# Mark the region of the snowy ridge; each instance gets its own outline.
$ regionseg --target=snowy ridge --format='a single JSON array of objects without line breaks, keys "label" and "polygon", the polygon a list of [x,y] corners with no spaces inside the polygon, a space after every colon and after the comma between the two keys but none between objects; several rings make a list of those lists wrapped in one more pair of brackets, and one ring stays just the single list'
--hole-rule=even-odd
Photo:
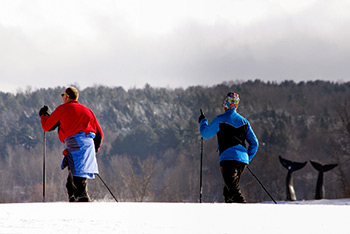
[{"label": "snowy ridge", "polygon": [[129,203],[103,202],[81,203],[28,203],[0,204],[0,233],[97,233],[139,234],[143,233],[160,234],[170,234],[174,233],[185,234],[199,234],[262,233],[294,233],[335,233],[340,234],[349,232],[350,208],[350,199],[342,199],[338,200],[301,201],[293,202],[281,202],[277,205],[268,203],[250,204],[196,203]]},{"label": "snowy ridge", "polygon": [[308,205],[313,205],[311,204],[318,205],[350,205],[350,199],[323,199],[319,200],[310,200],[292,201],[278,201],[278,204],[291,204]]}]

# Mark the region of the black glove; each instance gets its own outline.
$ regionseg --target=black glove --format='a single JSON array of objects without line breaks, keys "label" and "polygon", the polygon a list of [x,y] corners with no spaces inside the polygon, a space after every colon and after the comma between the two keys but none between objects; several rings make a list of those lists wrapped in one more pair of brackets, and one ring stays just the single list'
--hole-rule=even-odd
[{"label": "black glove", "polygon": [[61,165],[61,169],[64,170],[68,165],[69,167],[68,160],[68,159],[66,155],[65,155],[62,161]]},{"label": "black glove", "polygon": [[101,145],[102,139],[102,137],[99,131],[97,129],[97,132],[94,139],[95,150],[96,154],[98,152]]},{"label": "black glove", "polygon": [[202,109],[200,109],[201,115],[199,116],[198,123],[200,123],[202,119],[206,119],[205,115],[203,114]]},{"label": "black glove", "polygon": [[42,115],[49,116],[50,116],[49,109],[49,107],[45,105],[40,109],[39,114],[40,118]]}]

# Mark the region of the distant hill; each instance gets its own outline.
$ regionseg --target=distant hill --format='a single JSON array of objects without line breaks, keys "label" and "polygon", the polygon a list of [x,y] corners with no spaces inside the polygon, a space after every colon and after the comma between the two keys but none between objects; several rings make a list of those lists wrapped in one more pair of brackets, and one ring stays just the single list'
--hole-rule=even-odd
[{"label": "distant hill", "polygon": [[[156,201],[196,201],[198,197],[200,140],[198,123],[199,109],[203,109],[209,121],[222,112],[221,103],[227,92],[232,91],[239,93],[241,98],[238,111],[249,120],[260,142],[260,149],[252,162],[251,167],[277,199],[285,199],[285,169],[278,163],[278,155],[296,161],[306,161],[311,160],[327,163],[339,163],[340,166],[325,175],[326,198],[341,198],[350,196],[349,169],[350,151],[349,147],[350,129],[350,83],[336,83],[323,81],[268,83],[257,80],[253,81],[225,83],[209,87],[196,86],[183,89],[154,88],[148,85],[141,89],[124,90],[120,87],[95,86],[80,91],[80,102],[93,110],[97,117],[105,134],[104,144],[98,156],[101,172],[123,200],[137,201],[141,200]],[[0,139],[3,145],[0,149],[1,171],[2,172],[0,202],[40,201],[41,183],[43,132],[38,114],[39,109],[45,104],[53,110],[61,103],[61,94],[63,87],[33,90],[13,94],[0,92]],[[205,140],[203,174],[204,201],[222,201],[222,179],[217,165],[216,138]],[[56,133],[47,133],[48,171],[48,191],[53,201],[67,199],[63,188],[66,172],[61,172],[59,167],[63,146],[59,141]],[[295,187],[298,199],[313,199],[318,173],[308,165],[295,175]],[[242,178],[242,188],[249,201],[257,202],[269,199],[247,171]],[[92,181],[89,188],[93,196],[100,198],[105,193],[98,181]]]}]

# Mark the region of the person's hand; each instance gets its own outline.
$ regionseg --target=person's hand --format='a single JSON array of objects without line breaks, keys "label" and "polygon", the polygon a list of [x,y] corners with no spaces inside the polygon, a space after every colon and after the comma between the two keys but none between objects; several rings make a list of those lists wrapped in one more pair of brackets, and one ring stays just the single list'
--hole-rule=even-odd
[{"label": "person's hand", "polygon": [[202,119],[205,119],[206,118],[202,111],[202,109],[200,109],[201,115],[199,116],[198,123],[200,123]]},{"label": "person's hand", "polygon": [[49,109],[49,107],[45,105],[40,109],[39,114],[40,118],[42,115],[49,116],[50,116]]},{"label": "person's hand", "polygon": [[65,155],[62,161],[61,165],[61,169],[64,170],[68,165],[68,159],[66,155]]}]

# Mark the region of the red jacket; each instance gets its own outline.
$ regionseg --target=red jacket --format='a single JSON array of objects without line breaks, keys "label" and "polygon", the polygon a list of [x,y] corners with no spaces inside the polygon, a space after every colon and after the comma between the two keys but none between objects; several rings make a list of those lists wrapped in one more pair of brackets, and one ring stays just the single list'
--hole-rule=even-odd
[{"label": "red jacket", "polygon": [[64,140],[68,137],[77,134],[82,131],[86,134],[93,131],[96,135],[96,138],[99,134],[101,139],[98,145],[97,151],[102,142],[103,138],[103,133],[101,128],[94,114],[90,109],[76,101],[72,101],[61,105],[56,108],[49,117],[42,115],[41,118],[41,123],[44,131],[48,131],[54,127],[55,125],[59,124],[58,134],[60,141],[64,143]]}]

